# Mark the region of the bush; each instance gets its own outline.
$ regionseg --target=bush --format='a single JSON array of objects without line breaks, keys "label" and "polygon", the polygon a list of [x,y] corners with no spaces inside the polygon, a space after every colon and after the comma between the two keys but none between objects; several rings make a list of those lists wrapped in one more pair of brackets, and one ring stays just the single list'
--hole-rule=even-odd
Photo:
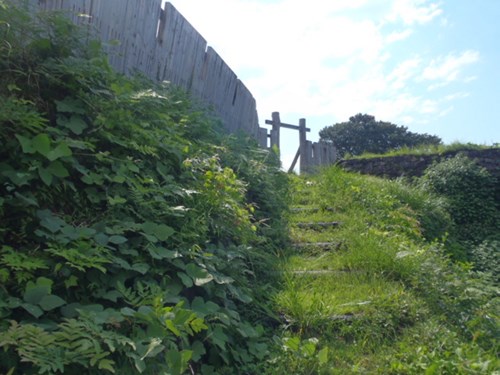
[{"label": "bush", "polygon": [[496,179],[483,168],[462,154],[434,164],[427,169],[421,180],[423,186],[435,193],[442,195],[447,199],[449,211],[455,226],[453,235],[461,241],[469,240],[477,243],[489,236],[495,234],[499,218],[495,200],[495,193]]},{"label": "bush", "polygon": [[[237,153],[238,149],[225,146],[215,132],[216,124],[193,106],[185,94],[168,86],[155,84],[140,77],[129,79],[112,71],[96,40],[87,42],[69,20],[51,13],[32,17],[29,12],[3,1],[0,5],[0,103],[0,285],[0,373],[72,373],[91,374],[110,372],[121,374],[196,373],[234,373],[236,368],[250,369],[266,355],[262,309],[250,307],[250,302],[264,306],[271,293],[259,294],[265,286],[254,274],[255,258],[272,268],[265,251],[283,239],[258,236],[265,231],[260,224],[265,218],[271,227],[280,221],[283,202],[268,202],[265,194],[250,194],[250,184],[239,177],[256,175],[269,186],[275,180],[282,180],[278,166],[248,152],[248,163],[238,169],[223,160],[222,153]],[[254,207],[277,207],[262,214],[268,217],[254,215]],[[276,189],[286,188],[283,181]]]}]

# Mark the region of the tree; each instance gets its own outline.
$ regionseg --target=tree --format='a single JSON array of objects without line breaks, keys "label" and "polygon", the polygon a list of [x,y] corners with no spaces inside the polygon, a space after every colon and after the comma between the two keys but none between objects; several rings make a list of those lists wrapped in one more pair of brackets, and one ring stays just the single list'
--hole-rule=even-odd
[{"label": "tree", "polygon": [[412,147],[424,144],[437,145],[441,143],[441,139],[437,136],[426,134],[419,134],[408,131],[407,127],[395,125],[389,122],[376,121],[374,116],[359,113],[360,114],[350,117],[348,122],[339,123],[323,128],[319,134],[322,141],[333,143],[337,148],[340,155],[344,155],[348,153],[352,155],[358,155],[366,152],[382,154],[392,149],[398,149],[404,147]]}]

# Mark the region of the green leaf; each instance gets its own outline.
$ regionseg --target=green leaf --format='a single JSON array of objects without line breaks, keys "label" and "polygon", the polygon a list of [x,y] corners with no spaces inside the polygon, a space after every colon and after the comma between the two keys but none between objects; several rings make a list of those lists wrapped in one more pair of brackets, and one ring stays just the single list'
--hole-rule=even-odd
[{"label": "green leaf", "polygon": [[169,250],[165,248],[161,247],[158,247],[151,245],[149,246],[148,247],[148,251],[152,258],[155,259],[159,260],[164,259],[174,259],[180,256],[180,255],[177,251]]},{"label": "green leaf", "polygon": [[228,340],[228,336],[224,333],[221,327],[217,326],[212,332],[211,334],[211,338],[212,342],[220,348],[220,349],[225,350],[225,345]]},{"label": "green leaf", "polygon": [[319,351],[317,356],[320,365],[325,365],[328,361],[328,347],[325,347]]},{"label": "green leaf", "polygon": [[119,244],[123,244],[123,243],[127,242],[127,238],[124,237],[119,235],[113,235],[108,238],[108,242],[119,245]]},{"label": "green leaf", "polygon": [[51,173],[46,169],[42,167],[39,167],[38,169],[38,173],[43,182],[48,186],[50,186],[52,182],[53,177]]},{"label": "green leaf", "polygon": [[124,198],[116,195],[113,197],[108,197],[108,201],[110,204],[110,205],[114,206],[114,205],[126,203],[128,201]]},{"label": "green leaf", "polygon": [[183,374],[186,369],[187,369],[188,363],[192,356],[192,351],[188,350],[184,350],[180,352],[173,350],[169,350],[166,356],[167,362],[169,366],[170,372],[171,375],[179,375]]},{"label": "green leaf", "polygon": [[57,111],[65,113],[86,114],[84,102],[80,101],[80,100],[68,97],[61,101],[55,101],[56,105]]},{"label": "green leaf", "polygon": [[32,142],[33,149],[44,156],[47,156],[50,151],[51,146],[50,148],[51,143],[50,139],[47,134],[43,133],[41,133],[34,137],[31,142]]},{"label": "green leaf", "polygon": [[61,298],[55,295],[48,295],[43,297],[39,303],[40,307],[44,310],[46,311],[50,311],[54,309],[62,306],[66,304],[66,301],[65,301]]},{"label": "green leaf", "polygon": [[31,281],[27,283],[24,295],[23,296],[24,301],[33,304],[39,304],[43,297],[50,295],[51,292],[52,280],[41,277],[37,279],[36,284]]},{"label": "green leaf", "polygon": [[98,364],[98,369],[103,370],[107,370],[113,373],[115,373],[114,366],[113,368],[114,362],[114,361],[107,359],[101,359]]},{"label": "green leaf", "polygon": [[140,273],[144,275],[145,274],[149,271],[150,267],[148,264],[144,263],[136,263],[132,265],[131,269]]},{"label": "green leaf", "polygon": [[43,313],[42,309],[35,305],[27,303],[25,303],[21,305],[24,309],[36,318],[38,318],[43,315]]},{"label": "green leaf", "polygon": [[182,272],[178,272],[177,274],[181,280],[184,285],[189,288],[193,286],[193,282],[191,278],[189,276]]},{"label": "green leaf", "polygon": [[79,135],[81,135],[86,128],[88,127],[84,120],[79,116],[75,115],[73,115],[69,120],[61,121],[61,124],[71,130],[74,134]]},{"label": "green leaf", "polygon": [[290,338],[285,338],[284,341],[284,345],[286,349],[296,352],[299,350],[300,343],[300,339],[297,337],[294,337]]},{"label": "green leaf", "polygon": [[18,140],[21,145],[23,152],[26,153],[31,154],[36,152],[36,151],[33,146],[31,140],[23,136],[16,134],[15,136]]},{"label": "green leaf", "polygon": [[50,161],[53,161],[62,157],[72,156],[72,152],[71,150],[66,143],[60,143],[57,147],[49,152],[45,155]]},{"label": "green leaf", "polygon": [[174,229],[164,224],[157,224],[153,222],[146,222],[141,225],[142,229],[146,235],[152,235],[154,236],[161,241],[165,241],[167,239],[173,234],[176,233]]},{"label": "green leaf", "polygon": [[60,161],[54,161],[47,166],[47,171],[51,173],[53,175],[60,178],[64,178],[69,176],[69,172],[68,171],[63,165]]},{"label": "green leaf", "polygon": [[66,226],[67,225],[65,221],[58,217],[53,215],[52,214],[49,210],[40,210],[37,212],[37,216],[41,219],[40,224],[47,229],[53,233],[55,233],[61,230],[61,228]]},{"label": "green leaf", "polygon": [[174,333],[175,336],[179,337],[181,336],[181,332],[179,330],[174,324],[172,320],[168,319],[165,322],[165,324],[169,330],[173,333]]},{"label": "green leaf", "polygon": [[200,341],[196,341],[191,345],[192,351],[192,360],[196,362],[205,354],[206,354],[206,350],[202,342]]},{"label": "green leaf", "polygon": [[154,234],[160,241],[164,241],[170,237],[175,231],[174,229],[164,224],[161,224],[157,226],[157,227]]}]

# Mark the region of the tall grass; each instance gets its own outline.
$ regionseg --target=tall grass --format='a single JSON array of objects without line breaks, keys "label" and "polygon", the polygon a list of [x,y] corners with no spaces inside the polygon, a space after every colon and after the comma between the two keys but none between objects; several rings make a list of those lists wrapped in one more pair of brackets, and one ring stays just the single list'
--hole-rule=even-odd
[{"label": "tall grass", "polygon": [[[334,374],[356,373],[391,374],[440,374],[491,373],[499,367],[495,349],[498,330],[498,288],[485,277],[464,265],[455,263],[446,256],[447,233],[451,220],[442,199],[417,186],[413,186],[398,180],[392,181],[349,173],[336,168],[326,168],[317,175],[292,179],[295,190],[292,202],[302,210],[290,212],[291,236],[297,242],[329,241],[340,244],[334,249],[300,248],[289,251],[282,264],[285,275],[280,291],[275,298],[276,309],[283,316],[282,337],[298,339],[305,343],[312,339],[317,340],[319,347],[328,349],[329,359],[322,362],[314,356],[305,358],[299,353],[293,358],[284,344],[276,349],[291,365],[278,361],[269,373],[284,373],[292,366],[297,373]],[[323,231],[300,228],[295,223],[312,221],[340,221],[341,226]],[[314,368],[314,372],[307,372],[306,368]]]},{"label": "tall grass", "polygon": [[491,145],[468,143],[457,142],[459,141],[448,144],[434,145],[420,145],[416,147],[409,147],[405,146],[400,148],[389,151],[387,153],[381,154],[369,153],[367,152],[360,155],[346,155],[344,159],[361,159],[370,158],[387,157],[407,155],[423,155],[440,154],[457,151],[477,150],[481,150],[498,148],[500,144],[496,143]]}]

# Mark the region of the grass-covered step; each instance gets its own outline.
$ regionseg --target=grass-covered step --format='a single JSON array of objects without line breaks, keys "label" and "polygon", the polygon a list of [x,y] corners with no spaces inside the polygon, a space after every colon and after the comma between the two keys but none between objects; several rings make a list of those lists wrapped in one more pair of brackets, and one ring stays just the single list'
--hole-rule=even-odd
[{"label": "grass-covered step", "polygon": [[307,229],[320,230],[326,228],[338,227],[342,223],[338,221],[326,221],[324,222],[301,222],[296,224],[298,228]]},{"label": "grass-covered step", "polygon": [[305,242],[295,243],[293,244],[293,248],[299,250],[311,250],[320,249],[324,251],[331,250],[339,250],[343,244],[343,242],[341,241],[331,241],[327,242]]}]

